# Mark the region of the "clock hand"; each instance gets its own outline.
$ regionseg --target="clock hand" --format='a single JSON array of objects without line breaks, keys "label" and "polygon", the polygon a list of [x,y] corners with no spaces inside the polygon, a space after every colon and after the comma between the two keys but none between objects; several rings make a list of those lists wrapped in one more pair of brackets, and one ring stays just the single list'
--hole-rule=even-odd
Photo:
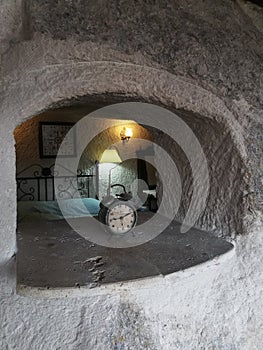
[{"label": "clock hand", "polygon": [[132,214],[133,213],[128,213],[126,214],[121,216],[117,218],[113,218],[110,220],[119,220],[120,219],[121,220],[125,217]]},{"label": "clock hand", "polygon": [[133,213],[128,213],[119,218],[122,219],[127,216],[132,214]]}]

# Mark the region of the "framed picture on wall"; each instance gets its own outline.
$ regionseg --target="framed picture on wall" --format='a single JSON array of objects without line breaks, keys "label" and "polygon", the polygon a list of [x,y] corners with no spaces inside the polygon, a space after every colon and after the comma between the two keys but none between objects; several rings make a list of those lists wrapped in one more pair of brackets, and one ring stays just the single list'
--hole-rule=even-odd
[{"label": "framed picture on wall", "polygon": [[[40,158],[53,158],[57,157],[58,150],[64,138],[74,124],[69,122],[39,122],[39,144]],[[76,133],[72,132],[66,144],[64,145],[63,150],[61,157],[72,157],[76,155],[76,145],[75,134]]]}]

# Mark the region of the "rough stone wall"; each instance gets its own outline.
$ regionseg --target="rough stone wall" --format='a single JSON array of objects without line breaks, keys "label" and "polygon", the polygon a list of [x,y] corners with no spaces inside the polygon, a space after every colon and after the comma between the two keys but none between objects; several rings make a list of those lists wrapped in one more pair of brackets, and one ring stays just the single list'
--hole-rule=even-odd
[{"label": "rough stone wall", "polygon": [[[165,277],[134,282],[130,284],[109,286],[104,290],[89,290],[45,291],[31,291],[32,297],[25,290],[25,297],[16,293],[16,276],[14,254],[16,247],[16,202],[14,128],[24,120],[63,101],[86,95],[112,94],[132,98],[137,98],[175,108],[189,111],[223,124],[248,170],[246,181],[258,195],[262,194],[261,169],[262,99],[261,75],[262,71],[262,34],[236,1],[219,0],[212,6],[210,1],[142,1],[136,2],[102,1],[96,2],[60,0],[55,2],[37,0],[30,3],[25,1],[1,1],[1,10],[1,76],[0,181],[1,205],[0,230],[0,310],[1,320],[0,349],[122,349],[184,349],[255,350],[262,346],[262,236],[262,226],[247,235],[235,238],[236,249],[230,255],[222,256],[213,262]],[[261,205],[258,197],[248,193],[247,197],[255,226],[259,215],[254,212]],[[248,209],[244,214],[250,221]]]},{"label": "rough stone wall", "polygon": [[252,188],[252,191],[255,191],[256,196],[258,199],[258,207],[261,211],[263,204],[263,192],[262,188],[263,180],[262,182],[263,164],[263,137],[262,124],[256,123],[252,123],[248,131],[249,135],[248,138],[248,151],[251,156],[250,159],[250,165],[253,170],[253,176],[254,188]]},{"label": "rough stone wall", "polygon": [[[172,7],[169,1],[153,2],[138,1],[134,7],[128,2],[108,2],[104,5],[83,1],[74,2],[70,1],[37,1],[29,2],[25,1],[22,7],[14,4],[3,8],[10,18],[10,31],[20,9],[22,18],[21,31],[16,35],[16,42],[9,41],[9,48],[2,56],[4,75],[17,78],[26,71],[38,70],[40,66],[51,67],[62,63],[70,65],[74,63],[81,65],[85,62],[103,60],[144,65],[166,70],[213,93],[220,98],[231,111],[235,120],[242,126],[244,138],[250,134],[251,123],[259,124],[263,117],[260,108],[262,104],[261,74],[262,70],[262,34],[244,10],[243,1],[235,2],[223,1],[214,8],[208,0],[198,4],[190,0],[184,7],[184,2],[178,1]],[[252,149],[248,148],[248,158],[257,160],[259,154],[254,154]],[[262,184],[257,180],[255,193],[262,192]],[[153,92],[153,98],[158,102],[165,102]],[[5,28],[6,38],[11,37]],[[61,76],[54,73],[59,81]],[[255,140],[259,144],[261,140]],[[260,168],[258,176],[261,176]]]},{"label": "rough stone wall", "polygon": [[[205,118],[180,111],[176,112],[193,130],[201,145],[205,155],[208,165],[210,188],[205,211],[200,217],[195,225],[217,235],[224,236],[234,236],[235,234],[244,232],[243,217],[246,209],[245,205],[248,188],[244,180],[246,169],[238,152],[234,146],[230,136],[224,129],[224,126]],[[182,223],[190,203],[193,190],[193,180],[192,173],[189,161],[182,150],[175,141],[165,135],[161,132],[155,129],[153,133],[155,142],[169,152],[171,156],[174,160],[180,174],[180,178],[182,183],[182,194],[179,209],[176,218]],[[168,190],[173,188],[173,179],[171,176],[169,184],[165,184]],[[161,159],[158,159],[160,163],[165,162]]]},{"label": "rough stone wall", "polygon": [[101,290],[70,289],[62,291],[48,290],[44,291],[28,290],[20,290],[21,295],[2,295],[0,300],[1,316],[1,330],[0,345],[3,350],[16,348],[20,350],[39,349],[77,349],[84,350],[88,349],[163,350],[179,349],[232,350],[256,350],[262,347],[262,288],[262,271],[257,267],[261,264],[262,254],[262,231],[253,233],[249,236],[238,238],[235,251],[211,262],[169,276],[111,286]]},{"label": "rough stone wall", "polygon": [[[176,74],[195,78],[205,88],[211,89],[222,97],[232,100],[239,100],[242,95],[250,103],[259,107],[263,97],[260,87],[260,77],[262,70],[262,42],[262,36],[255,28],[236,2],[226,0],[220,1],[220,5],[212,6],[209,0],[200,2],[179,0],[172,4],[169,0],[157,1],[140,1],[132,2],[127,0],[96,3],[89,1],[66,1],[38,0],[32,2],[30,10],[32,36],[36,33],[46,34],[54,39],[63,40],[90,41],[99,45],[106,45],[120,52],[130,54],[139,53]],[[242,51],[242,62],[238,53]]]},{"label": "rough stone wall", "polygon": [[[48,167],[54,164],[55,159],[50,158],[48,159],[40,158],[39,151],[39,122],[71,122],[73,123],[78,121],[80,117],[75,115],[71,112],[60,112],[53,113],[55,112],[43,113],[42,115],[34,117],[28,120],[17,127],[14,132],[14,135],[16,143],[16,171],[19,172],[28,167],[34,164],[39,164],[44,167]],[[32,168],[30,173],[23,173],[23,176],[32,176]]]}]

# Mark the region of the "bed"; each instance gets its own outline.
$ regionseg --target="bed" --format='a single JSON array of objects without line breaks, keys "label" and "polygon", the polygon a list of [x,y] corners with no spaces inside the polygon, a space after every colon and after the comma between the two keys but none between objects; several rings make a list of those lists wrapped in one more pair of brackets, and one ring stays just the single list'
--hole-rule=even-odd
[{"label": "bed", "polygon": [[[99,201],[97,198],[97,174],[96,165],[84,171],[79,169],[77,175],[73,174],[68,170],[63,169],[63,176],[56,174],[60,184],[55,192],[55,180],[54,171],[55,163],[48,167],[44,167],[38,164],[34,164],[19,172],[16,179],[17,183],[17,198],[18,202],[17,209],[17,221],[20,222],[26,220],[61,220],[65,218],[74,218],[90,216],[97,216],[99,209]],[[63,205],[63,216],[61,211]]]}]

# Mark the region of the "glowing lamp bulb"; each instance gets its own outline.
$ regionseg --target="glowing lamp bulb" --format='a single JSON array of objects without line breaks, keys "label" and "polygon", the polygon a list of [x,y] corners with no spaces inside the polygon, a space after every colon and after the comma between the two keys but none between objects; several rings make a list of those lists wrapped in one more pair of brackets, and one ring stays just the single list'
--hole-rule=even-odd
[{"label": "glowing lamp bulb", "polygon": [[132,128],[126,128],[125,135],[126,137],[130,138],[134,135],[133,134]]},{"label": "glowing lamp bulb", "polygon": [[126,141],[128,141],[133,135],[133,133],[132,128],[128,128],[124,127],[121,131],[120,134],[121,140]]}]

